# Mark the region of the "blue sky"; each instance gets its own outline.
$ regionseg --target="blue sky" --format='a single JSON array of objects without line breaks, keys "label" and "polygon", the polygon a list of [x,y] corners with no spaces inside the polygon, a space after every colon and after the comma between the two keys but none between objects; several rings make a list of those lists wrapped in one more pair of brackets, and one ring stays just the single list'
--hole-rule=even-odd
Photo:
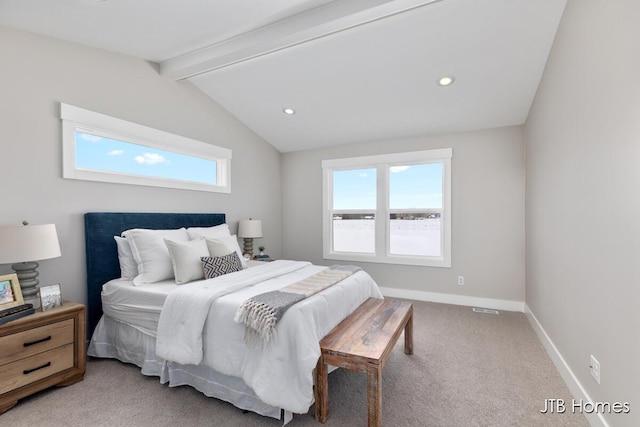
[{"label": "blue sky", "polygon": [[[390,168],[390,209],[442,208],[442,174],[443,170],[441,162],[424,164],[403,166],[395,166]],[[333,186],[334,209],[376,209],[376,168],[333,171]]]},{"label": "blue sky", "polygon": [[76,167],[86,169],[129,174],[181,180],[212,184],[216,184],[216,161],[202,159],[190,156],[97,136],[76,131]]}]

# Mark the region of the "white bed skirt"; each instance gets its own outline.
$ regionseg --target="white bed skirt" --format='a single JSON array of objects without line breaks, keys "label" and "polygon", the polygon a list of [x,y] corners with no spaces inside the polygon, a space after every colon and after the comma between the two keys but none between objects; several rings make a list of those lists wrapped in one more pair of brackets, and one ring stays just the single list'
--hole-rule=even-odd
[{"label": "white bed skirt", "polygon": [[251,411],[264,416],[281,419],[282,410],[262,402],[241,378],[224,375],[205,365],[182,365],[172,362],[167,362],[157,358],[155,353],[156,339],[127,324],[116,321],[104,315],[100,320],[94,332],[87,352],[88,356],[103,358],[114,358],[126,363],[134,364],[141,368],[141,373],[148,376],[156,376],[160,378],[160,383],[167,384],[171,387],[189,385],[209,397],[213,397],[228,402],[241,409]]}]

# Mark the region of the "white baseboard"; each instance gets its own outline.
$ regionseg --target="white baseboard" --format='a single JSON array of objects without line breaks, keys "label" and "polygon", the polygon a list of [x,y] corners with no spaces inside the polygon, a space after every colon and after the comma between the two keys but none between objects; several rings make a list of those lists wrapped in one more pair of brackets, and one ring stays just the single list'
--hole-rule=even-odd
[{"label": "white baseboard", "polygon": [[[525,314],[529,322],[539,338],[570,391],[575,400],[583,399],[584,401],[593,402],[586,391],[573,372],[559,351],[528,306],[529,305],[525,305]],[[584,413],[587,419],[592,427],[610,427],[601,413]]]},{"label": "white baseboard", "polygon": [[486,308],[508,311],[524,312],[525,307],[524,302],[476,297],[428,292],[386,287],[379,287],[384,296],[440,303],[466,306]]}]

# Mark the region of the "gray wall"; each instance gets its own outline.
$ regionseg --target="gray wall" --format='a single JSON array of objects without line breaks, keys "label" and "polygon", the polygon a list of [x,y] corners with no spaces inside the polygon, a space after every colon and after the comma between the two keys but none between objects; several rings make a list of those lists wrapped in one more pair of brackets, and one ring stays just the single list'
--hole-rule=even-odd
[{"label": "gray wall", "polygon": [[[212,212],[226,212],[228,222],[235,232],[238,220],[251,217],[262,219],[265,238],[257,241],[267,246],[269,255],[280,257],[281,250],[280,154],[269,145],[189,83],[172,81],[159,76],[151,64],[136,59],[0,27],[0,156],[2,163],[0,225],[19,225],[24,218],[34,224],[56,223],[63,257],[40,262],[41,284],[60,282],[64,299],[86,303],[84,255],[83,213],[90,211]],[[62,179],[61,158],[61,124],[59,118],[59,101],[173,133],[233,149],[231,195]],[[10,267],[0,266],[0,273],[10,273]]]},{"label": "gray wall", "polygon": [[[283,245],[285,258],[304,259],[327,266],[332,260],[322,260],[322,160],[337,158],[449,147],[453,147],[452,173],[452,268],[443,268],[366,263],[358,264],[369,272],[380,286],[415,291],[524,302],[524,147],[522,127],[509,127],[498,129],[456,134],[438,135],[350,145],[325,149],[286,153],[282,155],[283,203]],[[466,284],[462,286],[457,285],[457,275],[464,275]]]},{"label": "gray wall", "polygon": [[[640,299],[640,87],[640,3],[635,0],[569,0],[525,129],[526,147],[526,228],[527,248],[526,303],[592,401],[631,402],[631,415],[604,415],[611,426],[637,426],[640,419],[640,311],[637,306]],[[591,353],[601,362],[601,385],[597,384],[588,371]]]}]

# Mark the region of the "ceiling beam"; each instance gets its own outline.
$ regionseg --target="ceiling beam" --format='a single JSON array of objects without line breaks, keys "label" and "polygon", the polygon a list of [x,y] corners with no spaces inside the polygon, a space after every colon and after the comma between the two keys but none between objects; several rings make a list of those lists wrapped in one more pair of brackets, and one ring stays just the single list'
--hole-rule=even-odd
[{"label": "ceiling beam", "polygon": [[444,0],[339,0],[292,16],[243,34],[159,63],[161,75],[176,80],[185,79],[291,47],[359,26]]}]

